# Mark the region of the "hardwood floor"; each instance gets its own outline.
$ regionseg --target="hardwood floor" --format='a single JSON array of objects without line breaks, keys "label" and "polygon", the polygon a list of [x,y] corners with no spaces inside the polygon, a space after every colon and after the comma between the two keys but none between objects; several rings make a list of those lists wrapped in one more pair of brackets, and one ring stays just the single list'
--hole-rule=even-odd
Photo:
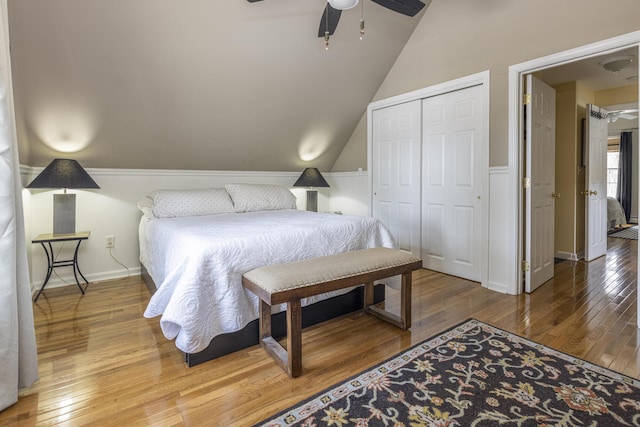
[{"label": "hardwood floor", "polygon": [[[355,313],[303,330],[303,375],[291,380],[260,347],[256,346],[188,369],[173,342],[165,339],[159,327],[159,318],[145,319],[142,314],[149,299],[148,291],[139,277],[90,285],[83,297],[75,286],[46,290],[34,307],[41,379],[29,389],[22,392],[18,403],[0,413],[0,425],[61,425],[248,426],[447,328],[472,317],[576,356],[637,378],[640,374],[639,331],[636,326],[637,274],[637,241],[609,238],[609,254],[590,263],[563,261],[555,266],[555,278],[530,295],[510,296],[489,291],[474,283],[426,270],[414,273],[412,330],[405,332],[373,317]],[[392,307],[397,295],[390,295],[387,304]]]}]

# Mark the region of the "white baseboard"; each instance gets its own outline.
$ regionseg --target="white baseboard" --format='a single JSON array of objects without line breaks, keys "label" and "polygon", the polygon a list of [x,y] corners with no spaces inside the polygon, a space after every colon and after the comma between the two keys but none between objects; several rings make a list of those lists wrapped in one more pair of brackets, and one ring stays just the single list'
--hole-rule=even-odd
[{"label": "white baseboard", "polygon": [[504,283],[500,283],[491,281],[487,281],[486,288],[493,291],[505,294],[509,294],[509,287]]},{"label": "white baseboard", "polygon": [[[139,276],[141,273],[140,265],[128,270],[124,269],[108,271],[94,274],[86,274],[85,276],[91,286],[109,280],[120,279],[132,276]],[[55,272],[54,273],[44,289],[48,289],[69,286],[77,287],[74,275],[56,277]],[[31,283],[32,296],[34,296],[42,286],[42,282]],[[81,285],[85,285],[81,277],[79,277]]]},{"label": "white baseboard", "polygon": [[557,258],[574,261],[579,261],[578,254],[574,253],[560,252],[555,252],[554,256]]}]

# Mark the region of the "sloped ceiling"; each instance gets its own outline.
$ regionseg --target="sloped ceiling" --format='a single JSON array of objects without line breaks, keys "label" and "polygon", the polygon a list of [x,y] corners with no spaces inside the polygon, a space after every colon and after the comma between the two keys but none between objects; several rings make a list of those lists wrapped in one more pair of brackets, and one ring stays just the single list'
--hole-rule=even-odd
[{"label": "sloped ceiling", "polygon": [[359,41],[360,7],[345,11],[327,52],[316,32],[326,0],[267,0],[253,4],[243,0],[55,0],[9,0],[9,20],[15,100],[22,165],[44,166],[56,157],[75,157],[86,167],[297,171],[308,165],[330,170],[370,102],[425,11],[413,18],[394,13],[368,0],[363,0],[367,35]]}]

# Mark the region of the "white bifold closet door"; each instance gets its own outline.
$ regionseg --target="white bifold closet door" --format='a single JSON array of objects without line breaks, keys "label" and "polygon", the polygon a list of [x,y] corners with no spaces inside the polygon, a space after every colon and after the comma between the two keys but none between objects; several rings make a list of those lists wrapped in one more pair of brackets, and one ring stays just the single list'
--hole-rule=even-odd
[{"label": "white bifold closet door", "polygon": [[418,257],[421,257],[420,238],[420,205],[421,129],[420,99],[372,111],[372,215],[386,225],[394,236],[400,248],[409,252]]},{"label": "white bifold closet door", "polygon": [[422,99],[422,258],[424,267],[474,281],[481,281],[483,256],[483,229],[485,221],[483,211],[484,180],[481,160],[485,153],[479,152],[485,148],[482,139],[484,135],[484,113],[483,90],[481,85]]}]

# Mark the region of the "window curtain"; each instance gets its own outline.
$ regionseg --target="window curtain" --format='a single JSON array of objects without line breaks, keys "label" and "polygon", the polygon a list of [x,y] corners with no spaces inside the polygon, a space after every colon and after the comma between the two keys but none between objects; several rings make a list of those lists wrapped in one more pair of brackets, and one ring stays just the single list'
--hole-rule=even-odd
[{"label": "window curtain", "polygon": [[617,200],[619,201],[625,213],[626,221],[629,222],[631,213],[632,183],[632,132],[622,132],[620,138],[619,160],[618,179],[616,195]]},{"label": "window curtain", "polygon": [[14,115],[8,37],[7,0],[0,0],[1,17],[0,46],[0,308],[0,411],[17,402],[19,389],[29,386],[38,379],[37,354],[31,297],[21,193],[22,188],[20,177]]}]

